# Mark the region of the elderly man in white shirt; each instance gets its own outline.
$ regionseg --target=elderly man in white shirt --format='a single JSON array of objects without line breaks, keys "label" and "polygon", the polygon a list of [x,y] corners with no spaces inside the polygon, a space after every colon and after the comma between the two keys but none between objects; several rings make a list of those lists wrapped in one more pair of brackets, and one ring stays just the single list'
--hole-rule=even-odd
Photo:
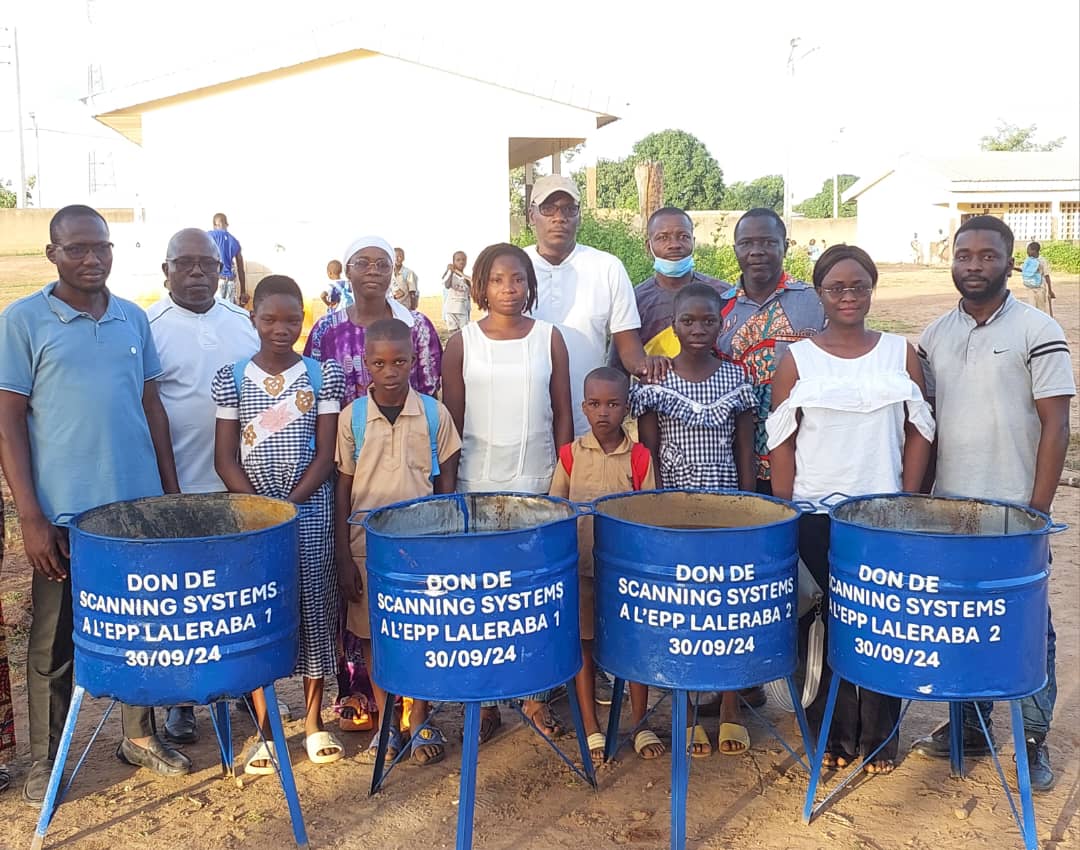
[{"label": "elderly man in white shirt", "polygon": [[[210,395],[211,382],[219,367],[250,357],[259,349],[259,340],[246,309],[216,297],[221,260],[216,245],[204,230],[193,228],[178,231],[170,240],[162,269],[166,276],[167,295],[148,309],[150,328],[164,370],[157,387],[167,413],[180,488],[183,493],[225,492],[226,488],[214,468],[214,451],[216,406]],[[164,735],[174,742],[190,743],[198,739],[193,707],[171,707],[168,712]]]}]

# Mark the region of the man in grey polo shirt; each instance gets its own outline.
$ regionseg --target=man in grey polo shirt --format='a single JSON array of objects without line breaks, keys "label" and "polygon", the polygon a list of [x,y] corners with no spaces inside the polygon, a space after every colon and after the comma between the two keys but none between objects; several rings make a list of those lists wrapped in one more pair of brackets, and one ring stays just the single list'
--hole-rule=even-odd
[{"label": "man in grey polo shirt", "polygon": [[[1068,346],[1061,326],[1049,316],[1014,298],[1005,287],[1012,270],[1013,235],[1006,223],[992,216],[977,216],[962,224],[953,245],[952,277],[963,298],[956,309],[934,321],[923,333],[918,351],[926,374],[927,395],[935,405],[937,424],[937,463],[934,493],[949,496],[996,499],[1022,503],[1049,514],[1062,470],[1069,438],[1069,401],[1076,392]],[[1055,780],[1045,742],[1056,699],[1055,632],[1048,618],[1047,651],[1047,683],[1043,690],[1021,701],[1033,791],[1049,792]],[[972,704],[965,703],[963,736],[965,753],[978,756],[990,752]],[[949,757],[948,722],[914,744],[915,752],[934,757]],[[979,708],[988,724],[992,703],[979,703]]]},{"label": "man in grey polo shirt", "polygon": [[[101,214],[87,206],[69,206],[58,211],[51,221],[47,257],[57,266],[58,280],[9,306],[0,316],[0,460],[15,501],[32,575],[33,617],[27,646],[27,686],[31,766],[23,790],[24,801],[37,806],[43,801],[71,697],[74,654],[69,551],[65,521],[73,514],[114,501],[179,492],[167,419],[154,382],[162,372],[145,313],[136,305],[112,295],[106,287],[113,257],[108,227]],[[151,708],[122,707],[124,735],[116,754],[121,760],[165,774],[189,773],[191,761],[156,736]]]}]

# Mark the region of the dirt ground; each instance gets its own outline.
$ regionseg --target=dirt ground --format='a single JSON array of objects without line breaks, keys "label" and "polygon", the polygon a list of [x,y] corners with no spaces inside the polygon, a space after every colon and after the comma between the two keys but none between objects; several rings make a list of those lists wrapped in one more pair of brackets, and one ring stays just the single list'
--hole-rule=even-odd
[{"label": "dirt ground", "polygon": [[[990,761],[978,760],[966,780],[950,779],[948,764],[906,755],[910,742],[933,728],[946,714],[942,704],[918,703],[911,708],[901,732],[901,762],[892,777],[860,778],[808,827],[800,819],[808,778],[756,720],[747,722],[754,742],[749,755],[693,760],[687,816],[688,846],[691,850],[852,848],[856,850],[960,850],[1023,846]],[[45,846],[96,850],[165,848],[288,848],[293,841],[282,793],[274,777],[222,779],[207,713],[199,709],[201,742],[186,749],[198,770],[187,778],[165,779],[122,765],[112,755],[120,733],[118,716],[111,717],[54,821]],[[545,850],[549,848],[662,848],[668,846],[670,756],[646,763],[624,746],[615,762],[601,769],[596,793],[572,775],[540,741],[504,710],[504,728],[480,753],[474,846],[491,850]],[[345,736],[347,758],[330,766],[312,766],[301,751],[302,724],[288,724],[289,744],[312,847],[342,850],[366,848],[453,848],[458,797],[460,708],[444,708],[441,725],[452,743],[444,763],[424,769],[405,764],[393,772],[378,796],[368,798],[371,769],[352,758],[367,741],[367,733]],[[1058,635],[1058,704],[1049,744],[1059,783],[1053,793],[1035,799],[1041,850],[1080,847],[1080,562],[1080,489],[1061,487],[1055,515],[1074,527],[1054,539],[1055,565],[1050,591]],[[24,663],[30,576],[9,505],[7,552],[0,588],[8,629],[19,742],[12,789],[0,798],[0,849],[28,847],[38,813],[20,802],[19,789],[27,767]],[[876,326],[913,337],[933,318],[954,306],[956,296],[946,271],[896,267],[884,271],[872,314]],[[0,258],[0,307],[47,278],[47,267],[34,258]],[[1079,281],[1058,277],[1056,309],[1077,358]],[[104,707],[103,701],[89,701],[81,715],[74,746],[81,751]],[[798,732],[791,716],[770,705],[763,712],[798,750]],[[301,705],[299,681],[281,683],[288,704]],[[251,726],[235,714],[235,746],[242,747]],[[662,708],[654,728],[669,742],[670,716]],[[1010,745],[1005,743],[1002,766],[1014,785]],[[998,739],[1007,739],[1006,711],[998,707]],[[436,314],[439,300],[426,298],[422,306]],[[1070,465],[1078,467],[1075,433]],[[565,719],[570,715],[564,700],[556,709]],[[715,719],[705,721],[715,744]]]}]

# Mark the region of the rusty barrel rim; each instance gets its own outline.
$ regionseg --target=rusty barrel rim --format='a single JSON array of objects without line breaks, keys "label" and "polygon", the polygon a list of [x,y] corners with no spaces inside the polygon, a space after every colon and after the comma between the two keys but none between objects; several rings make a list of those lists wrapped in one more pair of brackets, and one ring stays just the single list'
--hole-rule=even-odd
[{"label": "rusty barrel rim", "polygon": [[447,502],[456,502],[466,515],[471,515],[466,503],[472,499],[487,497],[515,497],[565,506],[568,511],[566,516],[516,528],[479,531],[439,532],[438,537],[445,539],[474,539],[499,535],[503,536],[534,531],[550,527],[583,515],[577,504],[566,499],[550,495],[508,491],[486,491],[482,492],[439,494],[415,499],[406,499],[370,510],[360,510],[350,513],[347,524],[362,526],[366,532],[387,538],[401,540],[433,537],[431,533],[404,533],[371,527],[371,521],[392,511],[440,501]]},{"label": "rusty barrel rim", "polygon": [[[1055,532],[1055,524],[1051,517],[1043,512],[1024,504],[996,499],[893,492],[870,494],[846,498],[831,505],[828,514],[831,522],[864,531],[896,534],[912,537],[954,540],[964,538],[976,538],[1045,536]],[[1042,523],[1042,527],[997,534],[979,534],[960,532],[938,532],[873,525],[837,515],[842,509],[860,503],[876,500],[885,501],[902,499],[932,502],[972,503],[1014,510],[1039,519]]]},{"label": "rusty barrel rim", "polygon": [[[79,536],[89,539],[108,542],[129,542],[149,546],[179,543],[196,543],[204,541],[234,540],[277,530],[298,520],[300,513],[299,506],[285,500],[254,494],[244,494],[223,492],[197,494],[183,493],[144,497],[127,500],[120,500],[84,510],[71,518],[67,527]],[[130,538],[84,530],[79,524],[99,513],[103,513],[122,505],[189,501],[201,497],[211,497],[205,501],[244,502],[259,502],[273,505],[275,510],[290,509],[288,518],[254,529],[217,534],[183,537]]]},{"label": "rusty barrel rim", "polygon": [[[714,534],[719,531],[733,532],[746,531],[757,531],[781,526],[796,520],[805,512],[798,504],[774,496],[757,493],[752,491],[733,490],[671,488],[654,489],[612,494],[598,498],[591,503],[591,513],[603,516],[605,521],[632,527],[647,527],[661,533],[685,535]],[[792,511],[790,516],[757,525],[741,525],[729,527],[716,527],[706,526],[687,528],[673,528],[669,526],[655,525],[637,520],[624,519],[602,510],[604,503],[620,500],[632,500],[642,496],[655,496],[673,493],[680,494],[744,498],[748,497],[769,502]]]}]

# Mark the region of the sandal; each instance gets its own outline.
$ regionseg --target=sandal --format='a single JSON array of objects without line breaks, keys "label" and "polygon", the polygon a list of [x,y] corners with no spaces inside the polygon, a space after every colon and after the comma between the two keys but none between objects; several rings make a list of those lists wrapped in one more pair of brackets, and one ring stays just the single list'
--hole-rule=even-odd
[{"label": "sandal", "polygon": [[[410,745],[410,759],[420,766],[429,766],[440,762],[444,759],[447,740],[440,729],[428,724],[412,735]],[[430,754],[423,752],[430,747],[436,751]]]},{"label": "sandal", "polygon": [[[334,762],[343,758],[344,748],[340,741],[325,729],[304,737],[304,746],[310,761],[316,764],[325,764]],[[326,754],[327,749],[332,752]]]},{"label": "sandal", "polygon": [[841,750],[834,750],[830,749],[825,751],[822,757],[822,767],[829,770],[846,768],[855,761],[855,757]]},{"label": "sandal", "polygon": [[692,758],[702,758],[710,756],[713,750],[707,734],[704,728],[700,725],[696,725],[687,729],[687,735],[690,745],[690,754]]},{"label": "sandal", "polygon": [[2,792],[9,787],[11,780],[11,776],[8,768],[6,764],[0,763],[0,792]]},{"label": "sandal", "polygon": [[[386,758],[389,762],[393,762],[404,747],[400,730],[392,728],[389,733],[387,745]],[[377,756],[379,737],[380,731],[376,731],[367,748],[357,753],[357,760],[364,764],[375,764]]]},{"label": "sandal", "polygon": [[565,734],[565,728],[560,720],[547,703],[537,703],[540,707],[531,713],[523,711],[527,719],[545,736],[552,739],[558,738]]},{"label": "sandal", "polygon": [[603,764],[606,746],[606,736],[600,732],[594,732],[587,735],[587,746],[589,750],[591,759],[595,765]]},{"label": "sandal", "polygon": [[896,765],[894,761],[890,759],[883,759],[879,758],[865,764],[863,767],[864,772],[870,775],[886,775],[892,773],[895,769]]},{"label": "sandal", "polygon": [[[647,728],[643,728],[634,735],[633,742],[634,749],[641,758],[645,760],[652,760],[659,757],[665,753],[666,749],[663,743],[653,731]],[[654,749],[659,747],[659,752]],[[652,751],[648,748],[654,748]]]},{"label": "sandal", "polygon": [[[718,750],[725,755],[740,755],[748,750],[750,745],[750,738],[749,733],[745,726],[737,723],[721,723],[719,728],[718,741]],[[722,746],[725,742],[739,744],[739,747],[726,749]]]},{"label": "sandal", "polygon": [[[276,772],[274,761],[276,757],[275,745],[273,741],[260,741],[252,746],[245,761],[244,770],[245,775],[270,775]],[[263,762],[260,766],[257,762]]]},{"label": "sandal", "polygon": [[502,725],[501,713],[496,705],[491,707],[484,707],[481,709],[479,739],[479,743],[482,745],[491,739]]},{"label": "sandal", "polygon": [[339,716],[339,729],[343,732],[369,731],[378,728],[378,720],[379,714],[377,710],[372,709],[365,698],[361,696],[350,696],[341,702],[337,708]]}]

